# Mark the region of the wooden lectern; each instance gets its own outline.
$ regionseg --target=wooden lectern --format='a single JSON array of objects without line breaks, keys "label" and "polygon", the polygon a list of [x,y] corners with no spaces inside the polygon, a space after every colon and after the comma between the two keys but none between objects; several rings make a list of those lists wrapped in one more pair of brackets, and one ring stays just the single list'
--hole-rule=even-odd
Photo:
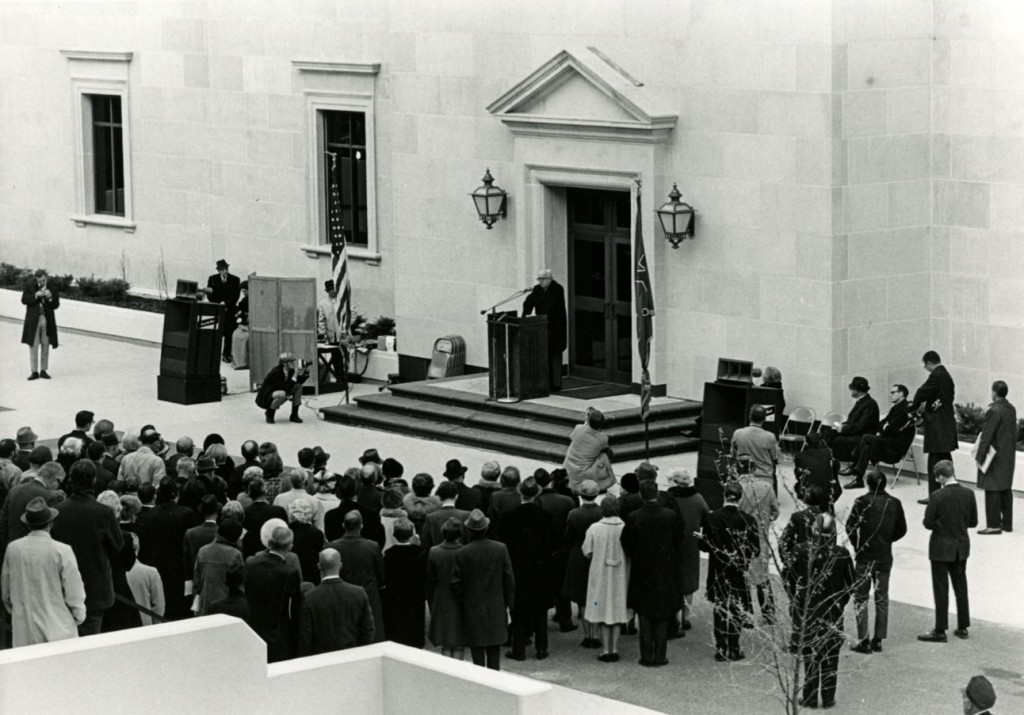
[{"label": "wooden lectern", "polygon": [[158,399],[186,405],[221,401],[220,371],[220,357],[225,306],[182,298],[175,298],[165,301],[164,331],[158,380]]},{"label": "wooden lectern", "polygon": [[550,392],[548,367],[547,316],[518,317],[515,311],[489,313],[487,317],[489,354],[489,397],[502,402],[511,402],[548,396]]}]

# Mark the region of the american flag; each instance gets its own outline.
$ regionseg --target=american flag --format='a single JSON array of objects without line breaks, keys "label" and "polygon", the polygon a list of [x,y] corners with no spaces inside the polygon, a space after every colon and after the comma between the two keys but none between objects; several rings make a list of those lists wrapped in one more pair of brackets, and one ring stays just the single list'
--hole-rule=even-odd
[{"label": "american flag", "polygon": [[650,346],[653,336],[653,317],[655,313],[649,269],[643,240],[641,216],[642,216],[640,190],[638,185],[636,201],[635,246],[636,262],[634,268],[636,322],[638,348],[642,371],[640,417],[646,422],[650,415],[652,390],[648,368],[650,355]]},{"label": "american flag", "polygon": [[351,287],[348,271],[347,251],[339,190],[337,178],[335,157],[332,155],[329,213],[328,239],[331,245],[332,265],[332,273],[337,293],[335,308],[339,331],[344,334],[349,332],[351,324]]}]

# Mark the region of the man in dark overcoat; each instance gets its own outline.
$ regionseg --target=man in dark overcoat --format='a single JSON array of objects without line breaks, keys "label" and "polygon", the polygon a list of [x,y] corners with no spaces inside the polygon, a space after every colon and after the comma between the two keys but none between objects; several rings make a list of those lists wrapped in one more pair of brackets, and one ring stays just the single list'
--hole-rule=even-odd
[{"label": "man in dark overcoat", "polygon": [[568,515],[577,506],[572,497],[560,493],[555,490],[551,474],[542,467],[534,473],[541,492],[536,499],[536,503],[551,517],[558,542],[553,556],[551,574],[553,595],[555,599],[555,613],[554,620],[559,623],[561,632],[571,632],[579,627],[572,622],[571,600],[561,594],[567,568],[568,550],[562,542],[562,537],[565,533]]},{"label": "man in dark overcoat", "polygon": [[249,612],[248,625],[267,643],[267,658],[270,663],[282,661],[295,657],[298,652],[299,621],[302,607],[301,578],[300,571],[286,562],[286,556],[292,547],[293,535],[289,528],[278,526],[270,536],[268,549],[248,558],[245,564],[244,575],[245,595]]},{"label": "man in dark overcoat", "polygon": [[72,547],[86,591],[86,620],[77,627],[80,637],[100,633],[104,612],[114,605],[114,587],[111,561],[118,558],[124,544],[124,538],[113,511],[98,502],[92,492],[95,479],[95,467],[89,460],[81,460],[72,465],[68,479],[72,493],[66,500],[56,505],[61,517],[55,521],[51,534],[54,539],[65,543]]},{"label": "man in dark overcoat", "polygon": [[855,376],[848,387],[855,402],[845,421],[835,429],[828,429],[823,432],[835,458],[842,461],[852,461],[854,451],[859,444],[862,436],[875,434],[878,428],[880,411],[877,403],[870,394],[870,385],[867,379],[861,376]]},{"label": "man in dark overcoat", "polygon": [[739,646],[740,632],[745,619],[748,590],[746,575],[750,563],[760,552],[760,539],[756,517],[739,509],[739,503],[743,495],[743,488],[738,482],[730,482],[724,486],[724,504],[722,508],[708,514],[702,527],[703,537],[700,542],[700,549],[708,553],[707,598],[713,605],[713,622],[716,654],[717,661],[738,661],[745,657]]},{"label": "man in dark overcoat", "polygon": [[500,649],[508,634],[508,614],[514,607],[516,585],[511,560],[506,546],[487,537],[490,521],[478,508],[471,512],[464,525],[470,541],[455,553],[450,584],[453,593],[462,605],[463,623],[465,642],[470,648],[474,664],[500,671]]},{"label": "man in dark overcoat", "polygon": [[223,259],[219,259],[216,263],[217,273],[209,276],[207,284],[208,298],[211,303],[219,303],[224,305],[224,319],[222,360],[227,363],[232,363],[232,337],[237,324],[237,306],[241,293],[241,282],[239,278],[229,272],[229,264]]},{"label": "man in dark overcoat", "polygon": [[21,301],[26,307],[26,312],[21,342],[30,346],[31,373],[28,380],[49,379],[48,364],[49,348],[58,348],[58,335],[54,312],[60,305],[59,294],[55,288],[48,284],[46,270],[38,269],[23,290]]},{"label": "man in dark overcoat", "polygon": [[512,617],[512,650],[505,655],[514,660],[525,660],[526,641],[533,635],[538,660],[548,658],[547,611],[554,602],[551,576],[553,556],[557,542],[553,520],[535,500],[542,490],[535,478],[529,477],[519,485],[522,503],[501,516],[497,526],[498,539],[506,545],[512,564],[516,587]]},{"label": "man in dark overcoat", "polygon": [[196,516],[192,510],[177,503],[179,492],[176,482],[170,478],[164,478],[157,489],[156,504],[149,512],[145,521],[145,529],[140,538],[139,560],[157,569],[160,575],[166,601],[164,617],[169,620],[183,619],[188,615],[190,603],[184,595],[184,582],[193,576],[185,570],[184,551],[185,533],[196,524]]},{"label": "man in dark overcoat", "polygon": [[298,410],[301,404],[302,387],[309,374],[305,368],[297,370],[295,365],[296,359],[292,353],[284,352],[279,355],[279,363],[268,372],[260,386],[255,401],[258,406],[264,409],[267,423],[273,424],[276,412],[287,400],[292,402],[290,422],[301,423],[302,419],[298,415]]},{"label": "man in dark overcoat", "polygon": [[[997,535],[1004,531],[1011,532],[1013,528],[1013,500],[1012,489],[1015,469],[1016,447],[1018,432],[1017,414],[1014,406],[1007,401],[1008,385],[1002,380],[992,383],[992,402],[985,414],[983,426],[975,456],[978,465],[977,486],[985,491],[986,528],[977,532],[981,535]],[[986,471],[981,470],[991,451],[995,453]]]},{"label": "man in dark overcoat", "polygon": [[669,627],[683,603],[682,582],[679,564],[683,557],[683,524],[679,513],[659,505],[658,484],[650,479],[640,482],[640,495],[644,502],[643,506],[630,514],[626,521],[621,538],[624,551],[631,561],[631,567],[627,595],[627,605],[639,616],[640,664],[651,668],[668,664],[666,653]]},{"label": "man in dark overcoat", "polygon": [[340,555],[335,549],[326,548],[319,555],[320,584],[304,595],[299,633],[299,656],[306,656],[366,645],[373,642],[375,628],[368,598],[363,588],[347,583],[339,577],[342,564]]},{"label": "man in dark overcoat", "polygon": [[[930,350],[923,355],[922,360],[924,369],[929,372],[929,376],[923,385],[918,388],[909,409],[911,414],[920,414],[923,422],[924,436],[923,451],[928,455],[927,462],[929,497],[939,489],[940,485],[935,474],[935,466],[941,461],[951,461],[951,455],[958,447],[957,431],[954,408],[955,384],[947,369],[941,363],[941,359],[938,353]],[[927,505],[928,497],[918,502]]]},{"label": "man in dark overcoat", "polygon": [[551,391],[557,392],[561,389],[562,355],[567,346],[567,327],[565,293],[563,288],[552,276],[550,269],[541,269],[537,275],[537,283],[524,302],[522,313],[524,317],[534,313],[539,316],[544,315],[548,318],[549,383]]},{"label": "man in dark overcoat", "polygon": [[929,541],[929,556],[935,605],[935,627],[930,632],[917,636],[920,641],[946,643],[949,606],[949,586],[952,581],[957,610],[957,628],[953,634],[962,639],[967,639],[970,619],[966,562],[970,553],[969,529],[976,527],[979,520],[974,493],[957,482],[952,461],[942,461],[935,466],[935,474],[942,486],[929,500],[923,521],[924,527],[932,532]]},{"label": "man in dark overcoat", "polygon": [[366,592],[370,605],[375,627],[374,642],[386,641],[386,622],[384,617],[381,591],[385,583],[386,569],[381,549],[377,543],[362,537],[363,520],[359,511],[352,510],[345,514],[343,524],[345,533],[342,537],[328,543],[326,548],[332,548],[338,551],[342,560],[341,578],[350,584],[362,587]]}]

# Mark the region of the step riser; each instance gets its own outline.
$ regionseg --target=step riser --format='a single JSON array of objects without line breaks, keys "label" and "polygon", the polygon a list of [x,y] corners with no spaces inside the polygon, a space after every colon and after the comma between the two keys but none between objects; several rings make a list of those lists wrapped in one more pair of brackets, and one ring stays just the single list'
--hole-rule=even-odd
[{"label": "step riser", "polygon": [[[491,413],[480,413],[468,418],[457,415],[448,415],[431,403],[421,403],[413,405],[406,403],[396,404],[380,398],[371,401],[355,400],[361,409],[448,422],[454,425],[464,425],[477,427],[481,429],[494,429],[509,434],[517,434],[567,444],[574,423],[562,426],[536,420],[525,422],[519,417],[517,422],[503,420],[510,416]],[[681,436],[681,431],[693,427],[694,421],[687,419],[660,420],[653,419],[650,424],[649,434],[652,439],[665,436]],[[607,431],[612,445],[624,444],[644,438],[644,426],[640,423],[626,427],[617,427]]]},{"label": "step riser", "polygon": [[[459,444],[549,462],[555,465],[562,463],[565,449],[564,443],[551,444],[551,449],[525,447],[513,440],[507,440],[508,435],[501,433],[495,433],[493,439],[483,439],[477,436],[462,435],[457,431],[444,431],[440,426],[433,429],[417,425],[409,424],[380,423],[372,419],[363,419],[354,411],[343,416],[336,414],[327,416],[327,420],[357,427],[407,435],[449,443]],[[650,452],[651,457],[692,451],[698,447],[700,441],[688,438],[683,438],[670,444],[652,444]],[[616,461],[640,461],[644,456],[644,442],[639,442],[616,447]]]}]

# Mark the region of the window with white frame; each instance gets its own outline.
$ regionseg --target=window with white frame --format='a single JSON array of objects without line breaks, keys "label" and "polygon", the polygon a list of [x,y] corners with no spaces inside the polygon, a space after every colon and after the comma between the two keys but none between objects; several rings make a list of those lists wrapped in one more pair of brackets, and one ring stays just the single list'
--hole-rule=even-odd
[{"label": "window with white frame", "polygon": [[98,225],[117,227],[129,232],[135,229],[132,210],[130,138],[128,88],[128,66],[133,53],[125,52],[61,51],[70,64],[72,85],[76,182],[75,210],[70,218],[79,226]]}]

